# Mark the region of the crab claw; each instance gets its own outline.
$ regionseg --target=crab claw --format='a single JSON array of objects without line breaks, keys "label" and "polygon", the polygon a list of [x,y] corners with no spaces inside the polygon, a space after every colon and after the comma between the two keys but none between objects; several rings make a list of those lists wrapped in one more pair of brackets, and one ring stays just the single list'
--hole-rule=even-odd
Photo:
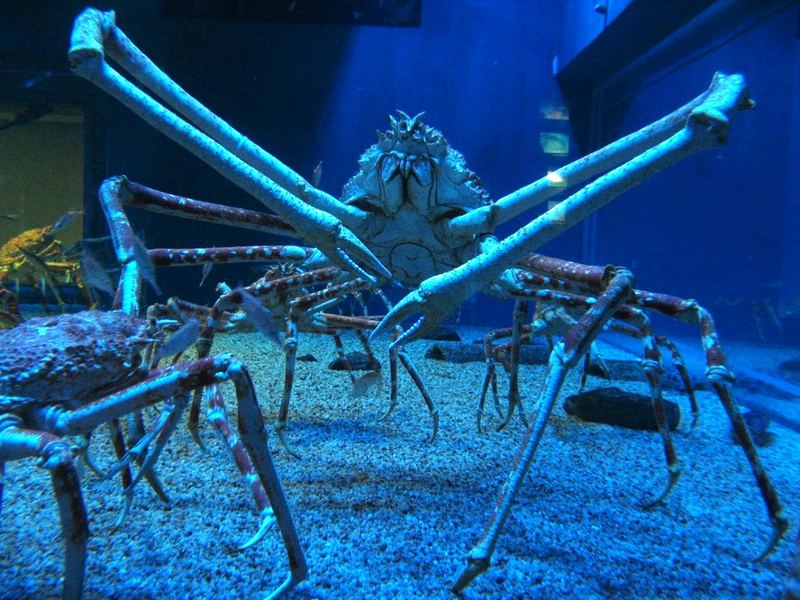
[{"label": "crab claw", "polygon": [[443,320],[481,287],[469,278],[467,272],[459,267],[449,272],[433,276],[421,283],[419,287],[408,294],[395,305],[372,332],[370,336],[371,340],[399,324],[416,313],[423,313],[412,326],[398,337],[391,345],[391,349],[418,339],[441,324]]},{"label": "crab claw", "polygon": [[339,266],[356,273],[361,277],[373,282],[377,281],[375,277],[369,274],[367,270],[377,274],[386,279],[392,279],[392,274],[370,250],[367,246],[356,237],[352,232],[337,221],[338,226],[335,234],[322,242],[317,244],[325,255]]},{"label": "crab claw", "polygon": [[391,328],[399,325],[404,320],[414,314],[422,312],[423,314],[408,331],[404,332],[390,345],[390,349],[416,339],[431,327],[426,325],[425,304],[426,298],[422,295],[421,288],[411,292],[399,301],[387,314],[370,334],[370,342]]}]

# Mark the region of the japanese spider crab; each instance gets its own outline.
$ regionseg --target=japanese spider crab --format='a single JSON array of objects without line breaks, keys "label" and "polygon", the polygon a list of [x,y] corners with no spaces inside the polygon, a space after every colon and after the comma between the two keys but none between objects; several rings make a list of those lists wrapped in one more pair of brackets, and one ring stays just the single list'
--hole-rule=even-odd
[{"label": "japanese spider crab", "polygon": [[[305,560],[268,446],[267,437],[249,373],[242,363],[227,355],[182,362],[168,368],[147,369],[139,351],[152,340],[147,322],[120,311],[88,311],[32,319],[0,334],[0,476],[6,461],[36,457],[38,466],[49,470],[59,510],[65,548],[63,598],[80,598],[84,580],[88,535],[88,518],[68,436],[86,435],[98,426],[148,406],[165,403],[165,409],[153,430],[130,451],[145,452],[150,441],[158,436],[155,450],[146,452],[138,475],[150,479],[150,471],[177,418],[187,404],[189,392],[202,388],[210,390],[212,419],[232,450],[235,461],[247,479],[261,513],[262,522],[258,535],[276,520],[281,530],[290,565],[290,574],[272,594],[277,597],[307,576]],[[239,415],[238,438],[228,422],[217,384],[228,381],[235,384]],[[125,466],[122,479],[128,494],[135,483]],[[0,502],[2,498],[2,483],[0,479]]]},{"label": "japanese spider crab", "polygon": [[[710,383],[722,402],[743,447],[768,510],[774,533],[763,554],[769,553],[789,528],[778,497],[762,465],[731,392],[731,377],[710,314],[694,301],[634,290],[632,273],[622,267],[594,267],[532,254],[537,248],[642,181],[699,150],[718,147],[727,140],[730,121],[737,111],[753,107],[742,76],[716,74],[708,90],[670,115],[494,202],[440,133],[422,122],[421,116],[390,118],[391,128],[361,157],[359,173],[347,184],[341,201],[318,189],[206,109],[158,69],[116,26],[114,13],[87,9],[76,20],[69,54],[75,72],[94,83],[282,217],[303,240],[319,250],[305,264],[310,268],[331,264],[341,269],[346,290],[373,288],[391,280],[412,290],[371,331],[375,337],[415,314],[423,315],[391,344],[394,349],[419,338],[480,289],[508,297],[535,298],[576,308],[580,316],[552,351],[535,418],[527,430],[511,472],[480,541],[468,554],[467,565],[453,587],[459,592],[488,567],[500,533],[535,452],[568,371],[576,365],[609,319],[620,319],[635,327],[643,342],[646,373],[667,456],[668,483],[655,502],[665,497],[677,480],[680,470],[664,419],[660,385],[661,360],[644,308],[662,312],[700,327]],[[595,177],[599,177],[500,242],[491,236],[494,228],[568,188]],[[105,61],[108,55],[165,104],[159,102],[119,74]],[[124,286],[137,285],[137,265],[130,258],[123,270]]]},{"label": "japanese spider crab", "polygon": [[[51,290],[62,311],[64,310],[64,303],[59,293],[59,286],[70,283],[74,283],[83,297],[84,302],[88,308],[96,302],[91,289],[85,285],[80,262],[69,257],[65,254],[62,242],[54,237],[60,226],[56,224],[47,226],[29,229],[5,242],[0,249],[0,286],[7,286],[9,280],[14,280],[18,288],[20,279],[29,282],[39,294],[43,306],[48,313],[43,290],[37,285],[37,280]],[[0,310],[0,327],[11,327],[19,321],[20,315],[9,307],[9,310]]]}]

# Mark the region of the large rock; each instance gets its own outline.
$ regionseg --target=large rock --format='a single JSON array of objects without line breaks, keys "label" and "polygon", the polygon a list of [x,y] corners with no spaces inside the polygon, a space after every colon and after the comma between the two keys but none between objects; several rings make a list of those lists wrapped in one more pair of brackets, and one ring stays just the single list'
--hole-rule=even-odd
[{"label": "large rock", "polygon": [[[368,358],[366,354],[362,352],[355,351],[353,352],[349,352],[345,355],[350,368],[349,370],[355,371],[364,370],[371,370]],[[328,368],[332,370],[348,370],[347,366],[340,356],[336,358],[336,359],[329,363]]]},{"label": "large rock", "polygon": [[[432,345],[425,354],[426,358],[459,364],[470,362],[485,362],[484,348],[482,344],[457,342],[439,342]],[[549,347],[545,344],[526,344],[521,347],[520,356],[520,364],[546,364],[550,353]]]},{"label": "large rock", "polygon": [[[650,397],[645,395],[628,392],[615,387],[603,387],[567,397],[564,403],[565,412],[586,421],[608,424],[632,429],[657,431],[657,427]],[[667,420],[670,430],[676,430],[680,421],[680,408],[676,403],[664,399]]]}]

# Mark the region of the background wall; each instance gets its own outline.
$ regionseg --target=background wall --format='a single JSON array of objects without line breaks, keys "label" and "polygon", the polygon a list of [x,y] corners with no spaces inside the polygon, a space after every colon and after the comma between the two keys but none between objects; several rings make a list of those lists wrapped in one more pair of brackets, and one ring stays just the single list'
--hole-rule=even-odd
[{"label": "background wall", "polygon": [[713,312],[724,335],[774,341],[781,336],[767,311],[800,299],[797,226],[800,221],[800,175],[797,168],[800,112],[798,12],[795,8],[705,51],[667,66],[630,92],[608,92],[599,114],[602,141],[608,141],[675,108],[678,94],[688,99],[706,88],[714,71],[744,74],[758,107],[735,117],[728,145],[693,157],[640,186],[597,215],[596,261],[625,264],[635,270],[639,287],[695,298]]},{"label": "background wall", "polygon": [[[83,126],[81,114],[66,110],[52,112],[36,122],[0,130],[0,244],[27,230],[51,225],[68,210],[83,210]],[[75,219],[71,225],[58,236],[66,248],[82,237],[81,219]],[[25,110],[25,105],[9,105],[0,110],[0,120],[8,121]],[[3,219],[9,215],[14,215],[14,220]]]}]

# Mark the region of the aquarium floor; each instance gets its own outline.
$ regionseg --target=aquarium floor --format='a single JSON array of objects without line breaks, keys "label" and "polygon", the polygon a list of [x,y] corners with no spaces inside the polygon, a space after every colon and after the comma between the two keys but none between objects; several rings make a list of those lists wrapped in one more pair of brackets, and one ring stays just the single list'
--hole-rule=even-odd
[{"label": "aquarium floor", "polygon": [[[706,392],[698,395],[703,415],[696,430],[676,433],[677,447],[685,467],[681,481],[663,505],[646,513],[637,506],[641,497],[664,482],[663,450],[658,435],[578,422],[557,408],[497,548],[493,566],[464,592],[463,598],[777,598],[789,567],[800,515],[800,435],[778,426],[774,443],[761,454],[794,524],[787,539],[764,562],[752,563],[771,533],[764,508],[740,448],[734,445],[720,404]],[[400,405],[388,421],[375,421],[387,404],[388,381],[378,395],[352,400],[348,376],[325,369],[335,350],[329,339],[303,336],[299,354],[312,353],[320,362],[298,362],[288,437],[303,457],[295,460],[271,436],[271,445],[308,559],[310,578],[289,595],[293,598],[453,598],[449,588],[482,529],[523,431],[518,420],[505,432],[475,432],[475,410],[484,370],[481,363],[454,365],[423,359],[429,341],[413,344],[408,349],[441,412],[441,427],[436,443],[426,442],[432,422],[408,376],[400,372]],[[209,453],[201,453],[181,426],[159,460],[159,473],[173,501],[165,507],[145,485],[140,485],[129,518],[120,530],[111,529],[121,504],[118,480],[102,481],[88,472],[82,476],[91,527],[85,599],[208,598],[259,598],[278,584],[286,573],[285,555],[275,530],[258,546],[240,553],[233,549],[253,532],[255,517],[252,502],[225,449],[208,426],[203,431]],[[27,460],[7,464],[0,536],[0,599],[58,598],[62,568],[60,529],[47,474]],[[273,421],[282,385],[282,354],[256,334],[220,335],[214,350],[234,352],[251,367],[267,420]],[[523,388],[531,399],[542,379],[541,367],[522,367]],[[111,453],[101,430],[91,446],[97,463],[111,464]],[[668,396],[687,412],[686,400],[670,392]],[[385,357],[386,343],[381,340],[376,349]],[[496,425],[499,419],[490,413],[486,425]],[[348,349],[357,350],[355,339],[346,339]],[[625,386],[645,392],[640,383]]]}]

